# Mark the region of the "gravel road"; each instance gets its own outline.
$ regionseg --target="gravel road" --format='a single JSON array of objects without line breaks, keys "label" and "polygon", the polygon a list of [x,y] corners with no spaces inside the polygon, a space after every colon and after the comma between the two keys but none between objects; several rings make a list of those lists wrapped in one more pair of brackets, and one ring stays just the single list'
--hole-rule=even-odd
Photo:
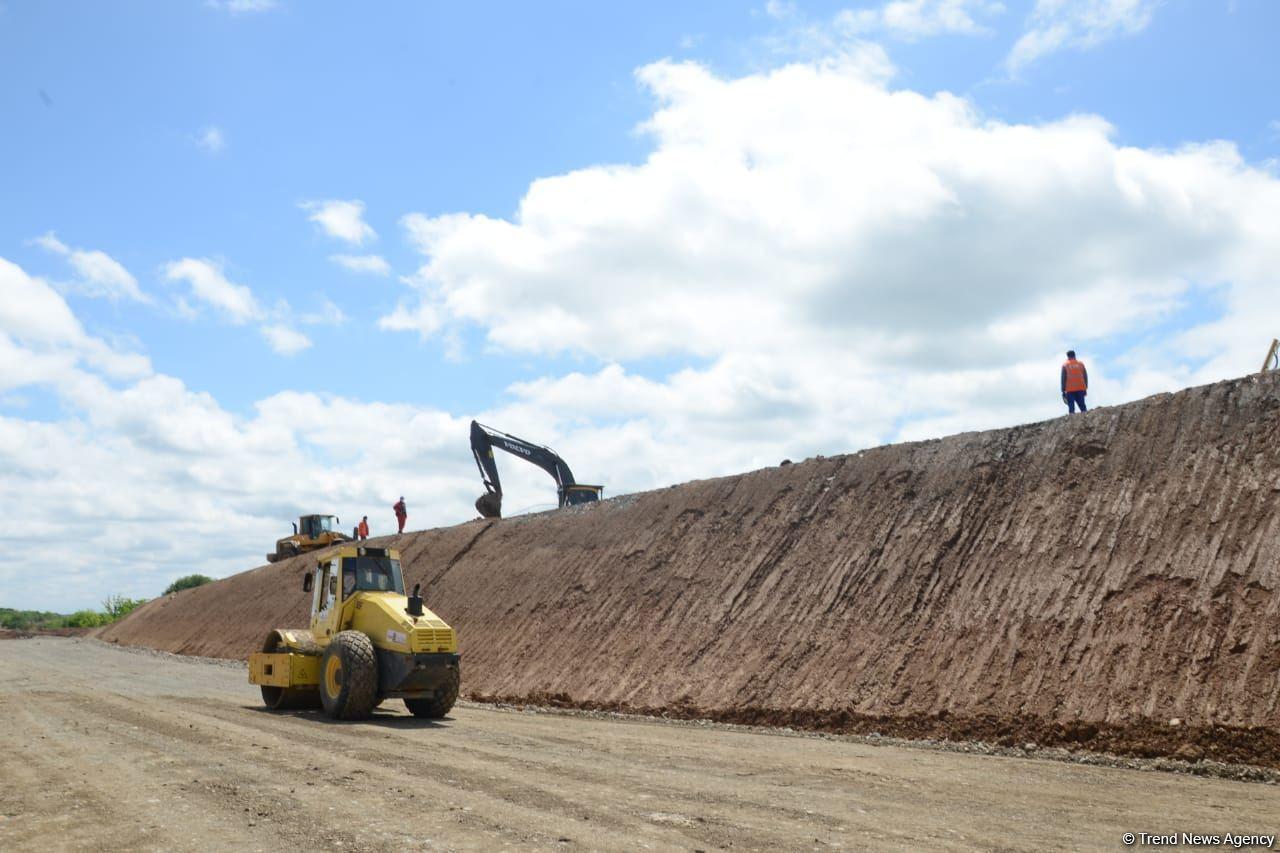
[{"label": "gravel road", "polygon": [[1274,833],[1280,829],[1280,786],[997,756],[981,756],[699,726],[535,713],[464,704],[442,722],[418,721],[392,701],[369,722],[336,724],[315,713],[278,714],[265,711],[242,666],[111,647],[88,639],[34,638],[0,643],[0,850],[365,850],[638,849],[668,850],[939,849],[1119,849],[1125,832]]}]

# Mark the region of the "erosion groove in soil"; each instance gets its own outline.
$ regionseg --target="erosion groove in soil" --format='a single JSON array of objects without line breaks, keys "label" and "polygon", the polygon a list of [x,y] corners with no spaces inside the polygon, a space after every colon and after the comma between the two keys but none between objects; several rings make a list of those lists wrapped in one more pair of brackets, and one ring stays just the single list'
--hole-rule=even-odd
[{"label": "erosion groove in soil", "polygon": [[[465,662],[464,695],[826,729],[1054,743],[1138,755],[1175,754],[1280,765],[1280,512],[1280,374],[1239,379],[1030,425],[892,446],[682,485],[561,511],[494,522],[480,521],[372,541],[402,549],[408,585],[421,581],[428,604],[458,629]],[[104,639],[189,654],[244,658],[273,626],[305,624],[307,603],[299,578],[314,558],[303,556],[156,600],[99,633]]]}]

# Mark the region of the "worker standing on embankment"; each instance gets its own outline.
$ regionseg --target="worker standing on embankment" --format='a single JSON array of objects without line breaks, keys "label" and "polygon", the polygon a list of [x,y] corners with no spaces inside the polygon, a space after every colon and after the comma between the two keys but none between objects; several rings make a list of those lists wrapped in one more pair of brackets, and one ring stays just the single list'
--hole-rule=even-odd
[{"label": "worker standing on embankment", "polygon": [[404,498],[402,495],[399,500],[393,507],[398,525],[398,532],[403,533],[407,518],[407,509]]},{"label": "worker standing on embankment", "polygon": [[1074,413],[1077,405],[1082,413],[1088,411],[1085,400],[1088,386],[1088,376],[1086,366],[1076,358],[1075,350],[1068,350],[1066,354],[1068,360],[1062,365],[1060,382],[1063,400],[1068,406],[1069,414]]}]

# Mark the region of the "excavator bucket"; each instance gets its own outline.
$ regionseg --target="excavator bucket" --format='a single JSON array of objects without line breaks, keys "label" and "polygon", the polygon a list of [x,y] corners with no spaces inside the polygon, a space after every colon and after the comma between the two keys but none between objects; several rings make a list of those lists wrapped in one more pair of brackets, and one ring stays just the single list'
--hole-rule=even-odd
[{"label": "excavator bucket", "polygon": [[494,493],[487,493],[479,497],[475,502],[475,507],[482,517],[487,518],[501,518],[501,497]]}]

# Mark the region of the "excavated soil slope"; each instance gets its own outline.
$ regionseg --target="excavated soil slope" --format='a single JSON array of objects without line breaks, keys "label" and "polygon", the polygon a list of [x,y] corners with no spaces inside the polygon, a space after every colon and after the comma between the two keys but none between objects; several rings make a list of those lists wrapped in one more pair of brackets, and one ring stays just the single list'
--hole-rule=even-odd
[{"label": "excavated soil slope", "polygon": [[[407,583],[423,582],[427,603],[460,631],[465,692],[478,697],[891,734],[1068,744],[1128,753],[1280,763],[1280,374],[1231,381],[1038,424],[886,447],[624,497],[590,506],[495,522],[480,521],[382,540],[403,550]],[[258,647],[269,627],[305,625],[304,558],[257,569],[150,603],[101,633],[104,639],[191,654],[242,658]]]}]

